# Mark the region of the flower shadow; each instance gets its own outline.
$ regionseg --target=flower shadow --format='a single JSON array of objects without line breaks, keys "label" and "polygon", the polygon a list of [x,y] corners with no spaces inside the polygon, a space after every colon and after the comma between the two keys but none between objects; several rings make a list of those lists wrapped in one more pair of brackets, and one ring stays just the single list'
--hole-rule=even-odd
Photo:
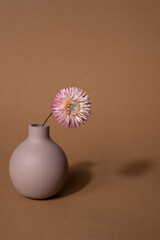
[{"label": "flower shadow", "polygon": [[124,177],[136,177],[144,175],[148,172],[153,170],[154,168],[154,162],[148,159],[140,159],[135,161],[129,162],[128,162],[118,170],[119,175],[123,176]]}]

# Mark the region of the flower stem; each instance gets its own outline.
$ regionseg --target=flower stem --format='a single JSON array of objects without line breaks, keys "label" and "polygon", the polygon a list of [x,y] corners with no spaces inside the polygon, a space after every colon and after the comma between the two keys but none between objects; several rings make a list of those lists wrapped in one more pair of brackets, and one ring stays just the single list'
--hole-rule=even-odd
[{"label": "flower stem", "polygon": [[53,113],[51,112],[42,125],[43,128],[44,125],[51,116]]}]

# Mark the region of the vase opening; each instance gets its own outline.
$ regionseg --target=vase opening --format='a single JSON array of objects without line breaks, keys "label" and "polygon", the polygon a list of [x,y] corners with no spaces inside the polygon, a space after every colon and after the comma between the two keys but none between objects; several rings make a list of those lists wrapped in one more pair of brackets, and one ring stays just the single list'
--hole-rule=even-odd
[{"label": "vase opening", "polygon": [[35,123],[33,124],[29,124],[29,137],[36,139],[41,138],[48,138],[49,136],[49,128],[50,128],[48,124],[45,124],[42,128],[42,123]]},{"label": "vase opening", "polygon": [[[42,127],[41,123],[36,123],[38,124],[30,124],[31,127]],[[48,127],[50,125],[46,124],[43,126],[44,127]]]}]

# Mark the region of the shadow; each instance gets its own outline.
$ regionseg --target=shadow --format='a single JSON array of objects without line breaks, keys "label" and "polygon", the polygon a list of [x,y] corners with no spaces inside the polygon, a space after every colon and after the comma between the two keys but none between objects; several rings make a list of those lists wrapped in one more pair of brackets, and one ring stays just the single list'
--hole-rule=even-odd
[{"label": "shadow", "polygon": [[138,160],[130,162],[128,162],[122,167],[118,170],[118,173],[123,176],[126,177],[134,177],[143,175],[150,171],[154,168],[154,164],[153,161],[146,159],[142,160]]},{"label": "shadow", "polygon": [[74,166],[69,167],[69,172],[68,177],[65,184],[59,193],[45,200],[47,200],[65,197],[69,195],[73,194],[79,191],[80,191],[88,185],[92,179],[93,176],[92,175],[90,169],[93,165],[93,163],[88,161],[77,162]]}]

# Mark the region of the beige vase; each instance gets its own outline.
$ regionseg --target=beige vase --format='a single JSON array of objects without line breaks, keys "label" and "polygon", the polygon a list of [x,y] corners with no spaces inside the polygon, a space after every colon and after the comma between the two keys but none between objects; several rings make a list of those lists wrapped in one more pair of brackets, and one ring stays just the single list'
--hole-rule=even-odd
[{"label": "beige vase", "polygon": [[49,133],[49,125],[44,125],[42,128],[42,124],[29,124],[29,133],[28,138],[24,141],[16,148],[12,154],[9,164],[9,172],[11,180],[14,186],[18,192],[27,197],[35,199],[44,199],[52,196],[56,194],[60,191],[64,184],[66,180],[68,172],[68,164],[67,159],[62,149],[50,138]]}]

